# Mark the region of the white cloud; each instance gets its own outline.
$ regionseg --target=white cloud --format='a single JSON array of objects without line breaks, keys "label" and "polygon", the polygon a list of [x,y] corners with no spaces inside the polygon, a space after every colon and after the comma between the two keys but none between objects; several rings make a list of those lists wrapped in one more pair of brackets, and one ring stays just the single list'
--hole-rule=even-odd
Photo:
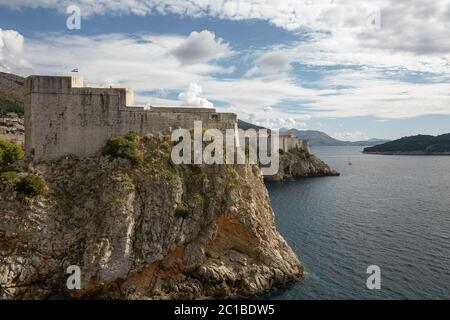
[{"label": "white cloud", "polygon": [[[438,82],[438,74],[450,74],[450,43],[446,40],[450,13],[448,0],[427,3],[416,0],[408,1],[320,1],[309,7],[305,1],[289,0],[278,2],[244,0],[237,2],[208,1],[133,1],[117,0],[113,2],[84,0],[82,12],[89,15],[114,13],[131,14],[172,13],[190,17],[208,16],[231,20],[260,19],[289,30],[297,30],[301,25],[311,31],[309,40],[291,44],[287,47],[255,48],[254,64],[249,66],[248,76],[240,79],[226,77],[235,67],[225,68],[213,62],[234,53],[230,45],[208,31],[194,32],[188,37],[168,35],[140,35],[110,34],[94,36],[73,36],[49,34],[42,35],[40,40],[26,40],[24,57],[33,64],[33,73],[62,74],[77,66],[88,82],[117,83],[136,87],[136,102],[178,106],[182,101],[168,99],[169,94],[182,92],[188,83],[202,83],[207,98],[225,104],[221,109],[236,112],[240,117],[269,126],[303,126],[310,118],[369,116],[384,119],[392,119],[441,114],[450,115],[450,85],[444,77]],[[299,63],[323,70],[322,66],[348,65],[348,70],[329,71],[327,76],[320,80],[321,87],[339,89],[318,89],[310,84],[307,88],[291,72],[291,63]],[[0,3],[19,8],[26,6],[58,8],[63,14],[69,1],[0,1]],[[434,83],[408,83],[391,77],[399,72],[432,72]],[[380,30],[368,28],[366,19],[377,3],[381,8],[382,25]],[[164,92],[163,96],[149,97],[156,92]],[[290,118],[296,123],[288,123]]]},{"label": "white cloud", "polygon": [[303,129],[307,127],[307,125],[305,122],[301,122],[291,117],[279,118],[274,117],[272,118],[258,119],[254,119],[253,122],[254,123],[260,126],[273,129],[279,129],[283,128],[288,129],[294,129],[292,128],[299,129]]},{"label": "white cloud", "polygon": [[334,133],[332,136],[335,138],[339,140],[348,141],[364,141],[369,139],[369,138],[365,133],[358,131],[354,131],[356,132],[352,132]]},{"label": "white cloud", "polygon": [[398,52],[408,52],[420,55],[441,55],[450,53],[450,39],[448,36],[448,31],[450,27],[450,2],[446,0],[428,2],[420,0],[399,0],[389,2],[382,8],[382,28],[377,32],[370,34],[364,32],[359,35],[359,39],[368,46],[373,48],[382,49]]},{"label": "white cloud", "polygon": [[[55,34],[43,34],[41,40],[26,39],[26,49],[23,55],[32,63],[33,69],[28,73],[53,74],[64,75],[77,66],[88,83],[112,83],[133,86],[137,92],[151,91],[153,92],[182,91],[188,83],[193,82],[202,83],[204,78],[209,79],[208,74],[228,73],[228,70],[218,65],[209,63],[198,63],[194,65],[183,65],[170,53],[187,39],[178,36],[150,35],[131,36],[126,34],[108,34],[93,36],[71,36]],[[142,103],[147,101],[136,101]]]},{"label": "white cloud", "polygon": [[366,0],[355,2],[351,0],[317,0],[313,1],[307,0],[290,0],[272,1],[250,0],[231,1],[223,0],[192,0],[188,1],[180,0],[165,1],[157,0],[117,0],[113,1],[105,0],[17,0],[13,1],[7,0],[0,0],[0,4],[16,9],[26,7],[33,7],[53,8],[64,14],[68,5],[75,4],[80,6],[82,14],[86,17],[94,15],[115,14],[125,14],[148,15],[155,13],[164,14],[173,14],[192,17],[203,17],[208,16],[221,19],[236,20],[242,20],[257,19],[267,21],[276,26],[290,30],[294,30],[304,26],[319,29],[334,27],[359,27],[365,24],[365,18],[371,11],[377,3],[384,4],[388,1],[372,1]]},{"label": "white cloud", "polygon": [[220,38],[216,39],[215,34],[207,30],[204,30],[200,32],[192,32],[186,40],[175,49],[174,48],[173,53],[183,64],[191,64],[201,62],[206,62],[223,57],[231,53],[231,51],[228,45]]},{"label": "white cloud", "polygon": [[24,40],[23,36],[17,32],[13,30],[4,30],[0,29],[0,70],[8,71],[15,70],[19,69],[27,65],[26,61],[22,57],[23,52]]},{"label": "white cloud", "polygon": [[202,91],[202,90],[201,86],[196,83],[190,83],[186,91],[179,94],[178,98],[188,106],[197,107],[212,108],[215,106],[205,98],[201,97]]},{"label": "white cloud", "polygon": [[[350,0],[288,0],[272,1],[250,0],[231,1],[223,0],[192,0],[188,1],[180,0],[163,1],[159,0],[117,0],[113,1],[105,0],[0,0],[0,4],[12,8],[36,7],[53,8],[64,14],[67,7],[72,4],[79,4],[83,16],[87,17],[95,15],[120,14],[150,15],[155,13],[194,17],[211,17],[230,20],[245,20],[256,19],[266,21],[276,26],[289,30],[297,30],[302,27],[314,30],[340,32],[344,31],[363,46],[395,51],[410,52],[418,54],[435,54],[450,53],[450,41],[448,34],[450,21],[449,16],[449,0],[430,1],[416,0],[362,0],[358,1]],[[372,28],[369,23],[374,12],[381,12],[381,28]]]},{"label": "white cloud", "polygon": [[[187,83],[201,83],[206,91],[205,95],[210,99],[223,102],[227,107],[221,109],[236,112],[241,116],[252,112],[259,117],[275,117],[284,118],[291,116],[296,119],[297,115],[288,115],[281,111],[264,112],[265,107],[277,105],[285,100],[295,101],[299,99],[318,97],[315,90],[303,88],[287,77],[272,79],[265,78],[241,79],[229,79],[225,77],[228,69],[212,63],[199,63],[191,65],[182,64],[170,53],[187,39],[179,36],[151,35],[130,36],[125,34],[109,34],[93,36],[72,36],[53,34],[42,34],[42,40],[26,39],[25,55],[34,68],[23,74],[31,74],[68,75],[71,69],[78,67],[87,83],[114,84],[134,87],[136,94],[135,101],[139,104],[166,105],[179,105],[181,101],[167,99],[168,93],[178,93],[184,91]],[[225,73],[220,79],[216,77],[218,73]]]},{"label": "white cloud", "polygon": [[335,95],[327,95],[321,96],[309,105],[320,117],[339,117],[372,116],[377,118],[392,119],[409,118],[426,115],[450,115],[450,83],[408,83],[387,78],[373,70],[367,70],[363,73],[356,71],[350,71],[332,74],[322,80],[331,85],[341,85],[349,88],[336,90]]},{"label": "white cloud", "polygon": [[[389,119],[415,117],[423,115],[450,114],[450,83],[417,84],[387,79],[378,68],[367,68],[363,71],[348,70],[332,72],[320,82],[332,86],[341,86],[345,89],[316,89],[303,87],[293,76],[288,74],[278,77],[257,76],[252,78],[226,79],[227,69],[213,63],[182,64],[170,53],[186,41],[186,37],[159,35],[149,35],[133,36],[117,34],[110,34],[94,36],[75,36],[44,34],[41,40],[25,40],[23,57],[31,63],[34,68],[22,74],[67,74],[73,68],[78,67],[88,83],[112,83],[135,87],[136,95],[136,102],[140,104],[150,103],[154,105],[179,105],[180,101],[167,99],[168,93],[178,93],[184,91],[187,83],[202,83],[205,90],[205,96],[212,100],[223,102],[227,106],[220,109],[236,112],[241,118],[253,113],[255,120],[292,118],[299,124],[309,120],[310,114],[315,118],[336,117],[372,116],[378,118]],[[287,102],[294,107],[297,102],[304,100],[310,101],[297,111],[292,107],[288,111],[283,111],[282,105]],[[220,79],[216,77],[217,73],[223,73]],[[273,125],[283,125],[278,120]]]},{"label": "white cloud", "polygon": [[281,52],[283,51],[278,52],[269,52],[262,55],[257,59],[252,69],[251,69],[245,74],[248,76],[252,76],[256,74],[268,75],[290,70],[291,68],[291,62],[293,58],[286,52]]}]

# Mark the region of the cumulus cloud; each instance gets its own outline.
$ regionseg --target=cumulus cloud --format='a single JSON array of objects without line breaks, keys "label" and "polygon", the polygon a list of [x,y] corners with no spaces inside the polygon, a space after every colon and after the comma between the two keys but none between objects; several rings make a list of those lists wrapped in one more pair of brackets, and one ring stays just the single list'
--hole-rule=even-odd
[{"label": "cumulus cloud", "polygon": [[262,55],[257,59],[254,65],[246,74],[247,76],[251,76],[259,74],[262,75],[267,75],[274,74],[290,70],[292,58],[290,54],[281,51],[279,52],[269,52]]},{"label": "cumulus cloud", "polygon": [[450,39],[447,34],[450,27],[449,11],[450,13],[450,1],[447,0],[435,1],[428,3],[421,0],[398,0],[390,2],[382,10],[382,27],[377,32],[371,33],[363,32],[358,35],[358,39],[369,47],[394,51],[405,52],[409,52],[420,55],[433,55],[446,54],[450,53]]},{"label": "cumulus cloud", "polygon": [[[227,68],[210,63],[182,64],[170,53],[186,41],[185,37],[161,35],[143,35],[131,37],[126,34],[107,34],[92,36],[72,36],[53,34],[43,34],[41,40],[27,38],[26,43],[25,57],[34,65],[31,73],[63,75],[68,73],[73,67],[78,67],[88,83],[111,83],[135,87],[136,101],[139,105],[149,103],[156,105],[180,105],[180,100],[167,99],[170,94],[183,91],[188,83],[200,83],[208,87],[208,98],[223,103],[222,109],[229,108],[235,108],[238,114],[245,112],[263,113],[265,117],[273,115],[264,113],[264,107],[277,105],[285,100],[294,100],[317,97],[317,91],[303,88],[287,78],[282,78],[269,82],[262,78],[246,79],[226,79]],[[165,92],[165,97],[157,98],[161,92]],[[224,76],[217,77],[217,74],[225,72]],[[283,117],[281,113],[273,116]]]},{"label": "cumulus cloud", "polygon": [[228,44],[224,43],[222,39],[216,38],[214,33],[207,30],[204,30],[200,32],[192,32],[186,40],[173,51],[173,53],[183,64],[191,64],[201,62],[207,62],[224,56],[230,53],[230,49]]},{"label": "cumulus cloud", "polygon": [[291,117],[273,117],[261,119],[262,118],[255,118],[255,115],[251,122],[255,124],[263,127],[277,130],[282,128],[289,129],[297,128],[298,129],[307,127],[307,123],[301,122]]},{"label": "cumulus cloud", "polygon": [[[167,98],[172,93],[184,91],[187,83],[200,83],[208,87],[208,99],[219,101],[225,106],[220,109],[234,112],[243,117],[250,113],[254,115],[253,119],[279,118],[284,119],[291,117],[299,124],[309,120],[305,112],[317,118],[324,117],[343,117],[366,116],[387,119],[415,117],[423,115],[450,114],[450,84],[445,82],[441,83],[408,83],[387,78],[378,69],[368,69],[363,72],[351,69],[344,71],[331,72],[319,81],[331,87],[344,87],[340,89],[322,89],[302,86],[291,74],[268,81],[263,77],[226,79],[226,75],[217,78],[217,74],[226,71],[223,67],[210,63],[199,63],[191,65],[183,65],[170,53],[186,41],[186,37],[158,35],[142,35],[138,37],[130,37],[125,34],[109,34],[93,36],[73,36],[45,34],[43,40],[27,39],[23,57],[33,65],[32,73],[65,75],[76,66],[89,83],[113,83],[134,87],[137,95],[135,101],[140,104],[150,103],[154,105],[180,105],[181,101]],[[297,110],[292,107],[284,111],[282,105],[287,102],[292,105],[301,100],[309,100],[305,105]],[[277,122],[269,125],[284,126]],[[158,98],[161,92],[165,92],[164,96]],[[265,107],[273,107],[271,111]]]},{"label": "cumulus cloud", "polygon": [[0,29],[0,68],[6,71],[17,71],[17,69],[24,67],[26,64],[22,57],[24,44],[24,39],[22,35],[17,32],[13,30],[4,30]]},{"label": "cumulus cloud", "polygon": [[[83,17],[111,14],[134,14],[138,15],[167,14],[194,17],[211,17],[230,20],[242,20],[259,19],[288,30],[309,30],[313,41],[305,44],[299,52],[297,60],[315,64],[372,64],[390,67],[399,67],[421,71],[450,70],[450,38],[447,33],[450,28],[450,0],[443,0],[428,2],[421,0],[314,0],[286,0],[278,1],[242,0],[238,2],[219,0],[164,1],[156,0],[117,0],[113,2],[105,0],[14,0],[0,0],[0,4],[13,8],[34,7],[53,8],[64,14],[68,5],[75,4],[81,6]],[[190,40],[194,46],[181,45],[176,52],[180,60],[188,64],[203,59],[212,59],[216,56],[227,52],[226,44],[219,43],[209,34],[203,32],[194,34]],[[261,66],[255,65],[250,74],[274,70],[287,70],[290,62],[281,56],[270,55],[261,61]],[[372,27],[373,17],[379,14],[379,25]]]},{"label": "cumulus cloud", "polygon": [[[131,36],[127,34],[105,34],[93,36],[69,36],[62,34],[43,34],[42,40],[32,39],[26,39],[26,48],[24,55],[33,66],[33,73],[65,75],[73,68],[78,67],[88,83],[110,83],[133,86],[139,97],[138,103],[146,103],[145,96],[160,95],[163,91],[165,96],[172,92],[181,92],[189,82],[203,83],[203,79],[209,80],[208,74],[212,73],[217,74],[228,73],[228,69],[212,63],[198,63],[194,65],[183,65],[170,53],[185,41],[186,37],[167,35],[147,35]],[[145,95],[139,92],[148,92]]]},{"label": "cumulus cloud", "polygon": [[[0,0],[0,4],[11,8],[38,7],[57,9],[63,15],[68,5],[75,4],[80,5],[83,17],[111,14],[133,14],[137,15],[168,14],[193,17],[211,17],[230,20],[262,20],[287,30],[309,30],[314,41],[302,47],[298,60],[316,64],[345,63],[371,64],[411,68],[421,71],[449,70],[450,58],[450,38],[447,33],[450,28],[450,0],[429,1],[417,0],[314,0],[288,0],[274,1],[248,0],[233,1],[219,0],[164,1],[156,0],[117,0],[113,2],[105,0],[14,0]],[[180,46],[176,52],[180,60],[186,63],[192,63],[202,59],[211,59],[227,51],[226,45],[218,42],[209,34],[200,32],[190,40],[194,46]],[[289,63],[284,57],[268,56],[269,61],[262,61],[262,66],[255,65],[250,73],[254,75],[259,71],[263,73],[267,64],[267,70],[287,70]],[[373,17],[379,14],[377,27],[372,26]],[[270,57],[275,61],[271,64]],[[422,56],[418,61],[417,55]]]},{"label": "cumulus cloud", "polygon": [[196,83],[190,83],[187,89],[187,91],[180,93],[178,97],[182,102],[188,106],[197,107],[212,108],[215,106],[205,98],[201,97],[202,91],[202,87]]}]

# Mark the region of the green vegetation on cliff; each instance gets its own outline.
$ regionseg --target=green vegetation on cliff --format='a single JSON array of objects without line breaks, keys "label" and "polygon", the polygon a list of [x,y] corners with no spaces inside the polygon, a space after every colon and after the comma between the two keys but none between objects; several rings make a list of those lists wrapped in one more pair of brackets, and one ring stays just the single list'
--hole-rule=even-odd
[{"label": "green vegetation on cliff", "polygon": [[296,149],[292,149],[287,152],[284,152],[284,151],[280,149],[280,159],[297,159],[306,160],[310,159],[313,155],[308,152],[304,150],[295,148]]},{"label": "green vegetation on cliff", "polygon": [[13,100],[1,95],[0,96],[0,116],[2,116],[10,112],[12,112],[16,113],[19,117],[23,117],[24,113],[24,110],[22,102]]},{"label": "green vegetation on cliff", "polygon": [[189,208],[186,205],[182,204],[180,206],[179,204],[175,210],[175,215],[180,218],[184,218],[188,217],[191,212]]},{"label": "green vegetation on cliff", "polygon": [[10,142],[2,140],[0,140],[0,169],[5,166],[9,165],[18,160],[22,159],[25,155],[25,153],[22,147]]},{"label": "green vegetation on cliff", "polygon": [[39,176],[32,174],[28,174],[18,179],[18,180],[15,185],[16,191],[28,197],[33,197],[47,193],[46,192],[46,185],[44,180]]},{"label": "green vegetation on cliff", "polygon": [[7,141],[0,140],[0,190],[15,190],[19,195],[23,195],[27,197],[33,197],[44,194],[46,191],[46,185],[44,180],[40,176],[30,173],[26,174],[17,172],[13,168],[11,172],[10,168],[15,162],[22,159],[25,155],[23,148]]},{"label": "green vegetation on cliff", "polygon": [[125,158],[130,160],[134,163],[138,163],[142,162],[142,156],[138,148],[138,142],[139,138],[136,133],[131,132],[124,137],[119,136],[113,137],[107,141],[106,145],[103,147],[102,152],[103,155],[109,155],[113,157]]},{"label": "green vegetation on cliff", "polygon": [[12,112],[17,113],[20,117],[24,115],[23,98],[23,94],[24,78],[13,74],[8,73],[0,72],[0,117],[7,113]]},{"label": "green vegetation on cliff", "polygon": [[365,148],[364,151],[366,153],[414,153],[425,154],[446,153],[450,153],[450,134],[444,134],[437,136],[425,135],[421,135],[406,137],[393,141],[382,144],[372,147]]}]

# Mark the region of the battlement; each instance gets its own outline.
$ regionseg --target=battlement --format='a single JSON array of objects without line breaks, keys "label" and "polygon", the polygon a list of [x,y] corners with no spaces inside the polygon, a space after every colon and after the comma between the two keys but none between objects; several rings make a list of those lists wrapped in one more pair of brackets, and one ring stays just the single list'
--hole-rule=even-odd
[{"label": "battlement", "polygon": [[125,135],[132,130],[142,135],[154,132],[163,132],[178,128],[192,129],[195,121],[202,120],[204,128],[231,129],[236,129],[237,123],[237,116],[232,113],[217,113],[214,108],[169,107],[154,107],[146,108],[134,106],[134,93],[132,88],[123,88],[95,86],[84,87],[83,77],[29,76],[25,81],[25,147],[27,154],[35,159],[53,159],[69,154],[74,154],[80,156],[89,156],[97,153],[107,140],[113,136]]}]

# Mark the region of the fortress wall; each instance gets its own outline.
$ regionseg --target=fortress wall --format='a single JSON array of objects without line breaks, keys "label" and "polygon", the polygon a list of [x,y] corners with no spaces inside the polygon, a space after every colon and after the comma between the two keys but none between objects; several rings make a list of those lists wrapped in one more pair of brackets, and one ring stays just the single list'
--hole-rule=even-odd
[{"label": "fortress wall", "polygon": [[297,137],[293,137],[285,136],[281,135],[279,138],[279,143],[280,149],[281,149],[286,152],[290,150],[298,148],[308,152],[310,152],[309,145],[308,141],[299,139]]},{"label": "fortress wall", "polygon": [[301,140],[301,148],[306,151],[306,152],[311,153],[309,145],[309,141],[307,140]]},{"label": "fortress wall", "polygon": [[132,90],[121,88],[94,88],[82,87],[82,80],[77,77],[51,77],[31,76],[26,79],[25,90],[25,125],[26,129],[25,140],[26,153],[36,160],[58,158],[64,155],[73,154],[80,156],[89,156],[97,153],[110,137],[121,135],[134,131],[141,135],[153,132],[163,132],[172,129],[181,128],[192,129],[195,120],[203,120],[203,128],[234,129],[237,119],[235,114],[227,113],[216,113],[214,109],[188,108],[152,108],[148,111],[138,107],[128,107],[129,103],[132,98]]}]

